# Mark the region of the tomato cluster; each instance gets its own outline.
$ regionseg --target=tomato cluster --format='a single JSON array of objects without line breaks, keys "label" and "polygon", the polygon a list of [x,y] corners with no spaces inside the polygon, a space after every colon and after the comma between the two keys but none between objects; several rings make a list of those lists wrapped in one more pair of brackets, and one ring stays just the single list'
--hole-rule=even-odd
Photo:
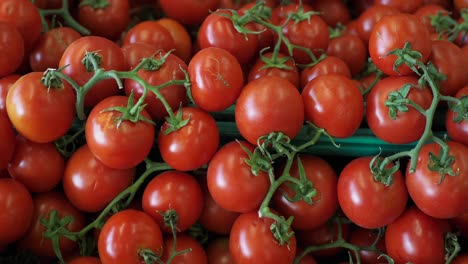
[{"label": "tomato cluster", "polygon": [[[152,0],[0,0],[0,220],[0,263],[140,264],[145,263],[414,263],[468,263],[468,2],[461,0],[316,0],[312,1]],[[359,142],[363,139],[373,143],[369,151]]]}]

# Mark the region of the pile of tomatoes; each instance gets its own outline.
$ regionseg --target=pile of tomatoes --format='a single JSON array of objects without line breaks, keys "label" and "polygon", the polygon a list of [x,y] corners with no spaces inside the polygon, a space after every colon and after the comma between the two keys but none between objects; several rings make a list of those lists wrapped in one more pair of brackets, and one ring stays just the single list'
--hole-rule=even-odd
[{"label": "pile of tomatoes", "polygon": [[[464,0],[314,0],[310,1],[158,0],[0,0],[0,247],[0,263],[140,264],[159,263],[293,263],[297,264],[324,263],[468,263],[468,2]],[[375,138],[399,147],[400,152],[370,156],[319,156],[311,154],[319,138],[328,138],[331,148],[339,148],[334,139],[351,139],[360,130],[370,130]],[[234,136],[222,128],[229,122],[236,125]],[[308,140],[300,144],[295,139],[300,134]],[[435,131],[444,130],[442,138]]]}]

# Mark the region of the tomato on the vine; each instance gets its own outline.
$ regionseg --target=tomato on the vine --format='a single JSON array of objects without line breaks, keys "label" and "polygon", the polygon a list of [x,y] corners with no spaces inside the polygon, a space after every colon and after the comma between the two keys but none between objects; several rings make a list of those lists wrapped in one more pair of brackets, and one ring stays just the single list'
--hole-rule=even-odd
[{"label": "tomato on the vine", "polygon": [[357,36],[349,34],[344,34],[344,35],[331,39],[328,45],[327,51],[327,55],[331,56],[335,56],[343,60],[348,66],[352,76],[354,76],[361,72],[365,65],[368,57],[368,53],[367,48],[362,39]]},{"label": "tomato on the vine", "polygon": [[178,234],[176,240],[176,241],[171,237],[165,240],[164,245],[164,250],[162,259],[166,264],[171,254],[174,244],[175,242],[175,250],[177,251],[190,250],[182,254],[178,254],[178,255],[171,259],[171,264],[183,264],[187,263],[200,264],[208,264],[207,260],[207,256],[205,250],[199,242],[194,238],[186,234]]},{"label": "tomato on the vine", "polygon": [[373,5],[367,8],[361,13],[357,19],[357,23],[356,27],[360,38],[367,44],[369,41],[371,33],[376,23],[377,23],[384,17],[388,15],[398,14],[399,12],[398,10],[390,6],[380,5]]},{"label": "tomato on the vine", "polygon": [[175,43],[169,31],[163,26],[156,21],[143,21],[130,28],[124,37],[122,45],[127,45],[131,43],[145,43],[151,45],[157,49],[167,52],[175,48]]},{"label": "tomato on the vine", "polygon": [[362,247],[369,247],[374,244],[376,251],[363,249],[358,252],[362,264],[386,263],[384,258],[379,255],[386,253],[386,250],[384,234],[383,232],[379,238],[378,230],[367,229],[358,227],[351,231],[351,236],[349,242],[354,245]]},{"label": "tomato on the vine", "polygon": [[302,69],[301,74],[301,92],[307,84],[319,75],[332,74],[332,73],[341,74],[351,79],[351,73],[348,65],[341,59],[337,57],[333,56],[327,56],[321,60],[313,66]]},{"label": "tomato on the vine", "polygon": [[258,58],[250,69],[248,76],[248,81],[250,82],[263,76],[277,76],[286,79],[291,82],[294,86],[299,87],[299,71],[293,59],[286,57],[287,56],[279,52],[276,56],[278,62],[287,59],[282,65],[278,67],[275,65],[269,65],[264,61],[271,61],[274,55],[271,51],[267,53],[263,54]]},{"label": "tomato on the vine", "polygon": [[8,92],[10,88],[21,76],[22,75],[12,74],[6,76],[2,78],[0,78],[0,114],[3,114],[7,115],[6,104],[6,99]]},{"label": "tomato on the vine", "polygon": [[167,16],[180,22],[186,25],[196,25],[201,24],[204,20],[210,13],[210,11],[215,11],[219,4],[221,0],[206,0],[202,1],[192,0],[181,0],[177,1],[169,0],[160,0],[159,4],[164,12]]},{"label": "tomato on the vine", "polygon": [[[459,119],[459,114],[458,114],[450,108],[447,112],[445,125],[447,132],[449,136],[452,140],[456,141],[468,146],[468,120],[462,118],[458,123],[453,119]],[[460,98],[463,96],[468,96],[468,85],[458,91],[455,97]]]},{"label": "tomato on the vine", "polygon": [[181,58],[184,62],[188,64],[192,55],[192,41],[190,36],[186,28],[177,21],[169,18],[162,18],[157,20],[158,23],[167,29],[174,41],[174,54]]},{"label": "tomato on the vine", "polygon": [[6,76],[16,71],[22,63],[24,55],[24,41],[22,36],[13,24],[0,20],[0,48],[2,55],[0,58],[0,77]]}]

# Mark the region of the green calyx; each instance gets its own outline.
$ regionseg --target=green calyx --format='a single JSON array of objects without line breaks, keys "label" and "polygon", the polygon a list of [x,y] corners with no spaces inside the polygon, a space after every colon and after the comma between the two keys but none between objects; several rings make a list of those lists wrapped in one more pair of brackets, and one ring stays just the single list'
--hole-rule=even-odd
[{"label": "green calyx", "polygon": [[134,99],[133,90],[129,97],[127,106],[125,107],[120,106],[112,107],[103,110],[102,112],[106,112],[115,111],[120,112],[122,115],[118,118],[117,123],[117,128],[119,128],[123,121],[129,121],[133,123],[135,123],[140,122],[140,121],[149,123],[155,125],[155,123],[151,120],[141,115],[141,111],[143,110],[146,105],[147,104],[134,104]]},{"label": "green calyx", "polygon": [[462,122],[463,121],[468,122],[468,95],[463,95],[458,102],[459,103],[449,103],[449,106],[452,111],[456,113],[455,114],[453,118],[453,122],[458,123]]},{"label": "green calyx", "polygon": [[281,221],[275,221],[272,225],[271,223],[270,229],[274,236],[282,247],[284,245],[289,245],[290,239],[294,236],[294,232],[292,231],[291,230],[291,225],[293,221],[293,216],[289,217],[286,221],[285,217],[280,215]]},{"label": "green calyx", "polygon": [[441,146],[441,149],[438,155],[433,154],[435,153],[430,152],[429,155],[428,169],[431,171],[439,173],[441,177],[440,176],[439,184],[442,184],[446,176],[457,176],[459,172],[458,170],[456,171],[453,170],[452,166],[455,161],[455,156],[453,155],[449,155],[448,153],[449,151],[448,146],[444,145],[446,146]]},{"label": "green calyx", "polygon": [[370,170],[374,176],[374,180],[383,184],[386,186],[390,186],[393,182],[393,175],[399,170],[400,166],[398,160],[394,163],[396,164],[392,166],[388,168],[387,169],[388,161],[378,155],[374,156],[369,165]]},{"label": "green calyx", "polygon": [[301,161],[299,157],[297,157],[297,164],[299,171],[299,182],[295,182],[285,183],[288,187],[292,189],[295,193],[294,197],[289,197],[285,192],[284,196],[288,201],[292,203],[300,201],[304,201],[308,204],[312,204],[314,203],[312,199],[317,196],[318,192],[314,185],[312,181],[307,178],[305,170]]},{"label": "green calyx", "polygon": [[102,59],[102,56],[98,54],[98,51],[94,51],[90,52],[86,52],[81,62],[83,62],[82,63],[87,71],[88,72],[93,72],[100,68],[101,63]]},{"label": "green calyx", "polygon": [[397,113],[400,112],[408,112],[409,110],[408,106],[407,105],[408,101],[407,97],[409,93],[412,86],[411,84],[405,84],[404,86],[397,91],[393,91],[389,93],[388,98],[385,102],[385,106],[388,107],[389,111],[389,115],[392,120],[396,120],[397,118]]},{"label": "green calyx", "polygon": [[56,73],[61,71],[64,68],[58,69],[54,69],[48,68],[44,73],[41,79],[41,83],[46,87],[49,89],[54,88],[62,88],[64,87],[63,83],[61,79]]},{"label": "green calyx", "polygon": [[161,58],[155,59],[155,58],[154,54],[151,58],[147,58],[143,59],[143,69],[147,70],[148,71],[155,71],[159,69],[160,67],[164,65],[167,59],[172,52],[174,50],[172,50],[159,57]]},{"label": "green calyx", "polygon": [[165,130],[161,131],[166,135],[169,134],[180,129],[188,124],[191,118],[183,119],[182,111],[181,107],[178,112],[174,115],[170,115],[167,117],[166,118],[166,122],[168,126]]},{"label": "green calyx", "polygon": [[84,0],[78,5],[81,7],[86,6],[90,6],[94,9],[102,9],[108,7],[110,4],[108,0]]}]

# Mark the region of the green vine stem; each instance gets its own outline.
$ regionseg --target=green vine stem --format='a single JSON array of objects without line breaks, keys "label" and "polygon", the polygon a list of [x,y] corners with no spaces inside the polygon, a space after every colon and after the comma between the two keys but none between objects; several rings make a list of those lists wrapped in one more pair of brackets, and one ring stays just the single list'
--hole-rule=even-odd
[{"label": "green vine stem", "polygon": [[452,42],[459,36],[465,36],[468,32],[468,8],[460,10],[460,14],[462,21],[461,23],[458,22],[444,12],[439,12],[435,15],[430,17],[431,20],[430,23],[435,29],[438,34],[439,32],[439,38],[447,37],[445,38]]},{"label": "green vine stem", "polygon": [[67,26],[69,26],[74,29],[82,35],[90,35],[91,33],[88,29],[83,26],[73,18],[69,11],[69,1],[67,0],[62,0],[62,7],[58,9],[38,9],[41,17],[42,27],[44,32],[48,32],[49,28],[48,24],[45,18],[47,16],[55,15],[63,18],[64,22]]}]

